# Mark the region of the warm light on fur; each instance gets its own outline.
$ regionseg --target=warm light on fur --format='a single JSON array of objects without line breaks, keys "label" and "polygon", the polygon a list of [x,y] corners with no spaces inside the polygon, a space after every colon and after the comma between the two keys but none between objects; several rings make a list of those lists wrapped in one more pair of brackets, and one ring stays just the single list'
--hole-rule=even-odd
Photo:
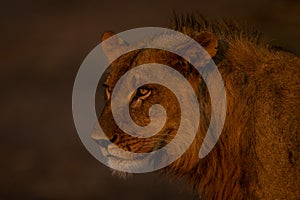
[{"label": "warm light on fur", "polygon": [[[189,15],[183,17],[175,18],[171,27],[188,35],[200,43],[213,58],[221,74],[225,84],[227,99],[227,111],[225,125],[219,141],[212,151],[203,159],[199,159],[198,153],[209,124],[211,107],[209,94],[202,78],[188,62],[171,53],[158,50],[147,49],[134,51],[122,56],[111,65],[105,84],[111,90],[122,75],[131,68],[147,63],[161,63],[172,67],[179,71],[191,84],[198,96],[201,114],[200,121],[201,123],[194,142],[182,157],[163,170],[172,176],[179,177],[185,177],[188,181],[199,193],[199,197],[206,199],[300,199],[300,173],[299,152],[300,138],[299,140],[300,121],[300,59],[291,53],[281,50],[261,40],[257,32],[232,22],[210,22],[200,17]],[[109,98],[107,98],[107,103],[99,120],[101,127],[114,144],[128,151],[135,152],[149,152],[162,147],[172,140],[178,128],[180,119],[179,104],[171,91],[164,87],[154,84],[150,84],[146,87],[152,92],[138,95],[132,97],[130,113],[133,120],[139,125],[144,126],[150,123],[148,112],[150,107],[154,104],[161,104],[167,112],[167,121],[163,129],[156,135],[149,138],[137,139],[122,132],[116,125],[112,116]],[[109,59],[110,47],[102,47]],[[103,39],[108,38],[112,33],[104,34]]]}]

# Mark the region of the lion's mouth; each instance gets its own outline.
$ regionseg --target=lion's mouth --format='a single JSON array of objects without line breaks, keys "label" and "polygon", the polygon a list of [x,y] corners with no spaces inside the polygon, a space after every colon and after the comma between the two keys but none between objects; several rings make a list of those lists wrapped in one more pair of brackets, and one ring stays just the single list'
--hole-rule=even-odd
[{"label": "lion's mouth", "polygon": [[96,141],[99,144],[102,155],[106,161],[107,166],[108,166],[113,169],[121,169],[119,168],[125,169],[121,171],[124,171],[129,172],[137,168],[144,168],[154,163],[161,162],[158,160],[162,157],[154,156],[155,152],[156,151],[162,148],[168,143],[167,140],[171,133],[175,129],[168,129],[163,132],[165,133],[160,135],[159,139],[155,142],[153,142],[153,146],[151,149],[144,153],[135,153],[128,151],[124,150],[118,146],[119,145],[113,143],[109,143],[103,144],[103,140],[101,144],[100,143]]},{"label": "lion's mouth", "polygon": [[108,160],[114,159],[114,160],[118,159],[119,160],[128,160],[126,161],[132,160],[130,161],[145,159],[143,158],[147,157],[147,153],[135,153],[128,151],[124,150],[117,145],[113,143],[109,143],[111,144],[105,146],[101,145],[96,141],[98,143],[103,157]]}]

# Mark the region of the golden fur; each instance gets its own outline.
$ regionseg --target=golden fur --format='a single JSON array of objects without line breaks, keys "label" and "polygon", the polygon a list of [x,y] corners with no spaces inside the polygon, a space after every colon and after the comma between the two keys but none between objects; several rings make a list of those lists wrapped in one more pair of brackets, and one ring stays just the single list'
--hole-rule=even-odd
[{"label": "golden fur", "polygon": [[[132,98],[130,106],[130,113],[133,119],[138,125],[145,126],[150,122],[148,112],[151,105],[159,103],[167,110],[167,122],[163,129],[155,136],[143,139],[138,139],[128,135],[118,128],[112,117],[109,98],[109,94],[120,77],[128,70],[139,65],[152,62],[166,64],[178,70],[190,83],[198,95],[201,114],[201,123],[196,138],[184,155],[167,167],[163,171],[175,177],[185,177],[188,181],[199,193],[199,197],[205,199],[300,199],[300,174],[299,151],[300,141],[299,137],[300,123],[300,59],[296,56],[260,40],[260,36],[257,32],[235,23],[226,21],[216,22],[210,22],[198,16],[188,15],[181,17],[175,17],[171,27],[188,35],[198,41],[213,58],[218,67],[225,84],[227,99],[227,109],[225,125],[218,142],[211,152],[204,159],[199,159],[198,153],[210,121],[210,98],[206,86],[201,77],[189,63],[172,53],[148,49],[134,51],[122,56],[111,65],[108,77],[105,82],[107,89],[107,102],[99,120],[104,131],[111,141],[127,151],[136,152],[149,152],[162,147],[172,140],[178,128],[180,118],[179,105],[173,93],[166,88],[155,84],[146,85],[146,90],[136,92]],[[104,35],[104,39],[113,34],[109,32]],[[147,93],[146,97],[142,94],[138,96],[140,92]],[[108,56],[110,52],[103,47]]]}]

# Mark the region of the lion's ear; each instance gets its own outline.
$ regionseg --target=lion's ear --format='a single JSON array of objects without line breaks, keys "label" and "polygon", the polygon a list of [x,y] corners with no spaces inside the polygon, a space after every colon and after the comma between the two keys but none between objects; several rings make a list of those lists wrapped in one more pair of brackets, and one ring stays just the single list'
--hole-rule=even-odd
[{"label": "lion's ear", "polygon": [[[102,43],[102,49],[107,58],[108,58],[109,62],[112,62],[114,57],[125,48],[127,48],[128,45],[126,43],[122,38],[118,37],[114,37],[104,43]],[[115,35],[115,33],[111,31],[106,31],[102,36],[102,42],[111,37]]]},{"label": "lion's ear", "polygon": [[204,31],[201,32],[196,34],[193,38],[196,41],[205,49],[212,58],[217,54],[218,45],[218,41],[216,37],[213,33]]}]

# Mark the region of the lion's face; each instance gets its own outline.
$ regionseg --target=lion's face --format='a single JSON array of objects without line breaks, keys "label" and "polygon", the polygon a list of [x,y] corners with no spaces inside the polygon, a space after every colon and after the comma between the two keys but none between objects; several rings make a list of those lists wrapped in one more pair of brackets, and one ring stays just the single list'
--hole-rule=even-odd
[{"label": "lion's face", "polygon": [[[149,110],[153,105],[158,104],[162,106],[166,112],[167,116],[166,122],[161,130],[153,136],[145,138],[140,138],[132,136],[122,131],[117,125],[113,117],[111,107],[111,101],[112,93],[117,83],[124,74],[128,71],[143,64],[152,63],[158,63],[170,66],[178,71],[188,80],[195,91],[199,92],[200,78],[196,71],[189,63],[178,56],[161,50],[147,49],[130,52],[122,56],[112,63],[109,69],[109,72],[105,80],[101,83],[105,88],[105,106],[99,118],[99,123],[107,137],[113,143],[108,145],[106,138],[100,138],[96,130],[92,136],[98,143],[104,156],[108,158],[108,165],[126,165],[127,160],[136,159],[137,166],[141,162],[146,163],[152,159],[149,156],[135,157],[131,154],[124,155],[118,151],[118,148],[122,148],[123,150],[135,153],[148,153],[160,149],[170,142],[177,133],[180,123],[181,112],[179,103],[174,93],[164,86],[156,84],[147,84],[137,88],[128,99],[129,105],[129,112],[132,119],[136,124],[143,127],[148,125],[152,122],[149,115]],[[138,73],[127,87],[133,87],[135,79],[140,79]],[[127,118],[121,123],[126,123]],[[138,135],[143,135],[143,133],[138,133]],[[196,157],[199,155],[193,155]]]},{"label": "lion's face", "polygon": [[[176,133],[180,122],[180,106],[174,94],[166,87],[156,84],[146,84],[136,89],[128,100],[129,102],[129,109],[132,120],[138,125],[143,127],[149,125],[151,121],[149,114],[149,110],[153,105],[158,104],[162,106],[166,112],[167,116],[166,122],[162,129],[156,134],[150,137],[142,138],[135,137],[123,132],[117,125],[112,115],[111,104],[111,96],[117,82],[125,72],[145,62],[146,61],[141,58],[150,53],[146,51],[142,52],[139,52],[139,60],[134,64],[125,68],[124,63],[132,62],[132,54],[131,53],[119,59],[116,63],[121,62],[122,64],[112,64],[110,73],[102,84],[105,86],[105,98],[106,104],[99,119],[99,123],[106,135],[113,144],[106,146],[102,139],[94,135],[94,137],[98,142],[104,155],[108,157],[108,164],[112,165],[117,164],[120,162],[126,162],[127,159],[132,159],[132,157],[127,157],[127,155],[120,155],[116,148],[118,148],[135,153],[148,153],[160,149],[170,142]],[[151,54],[162,54],[158,51],[152,51]],[[163,62],[165,56],[160,55],[160,61]],[[137,158],[137,163],[143,159]],[[125,124],[128,119],[124,119]],[[138,75],[135,79],[139,79]],[[141,136],[143,133],[139,133]]]}]

